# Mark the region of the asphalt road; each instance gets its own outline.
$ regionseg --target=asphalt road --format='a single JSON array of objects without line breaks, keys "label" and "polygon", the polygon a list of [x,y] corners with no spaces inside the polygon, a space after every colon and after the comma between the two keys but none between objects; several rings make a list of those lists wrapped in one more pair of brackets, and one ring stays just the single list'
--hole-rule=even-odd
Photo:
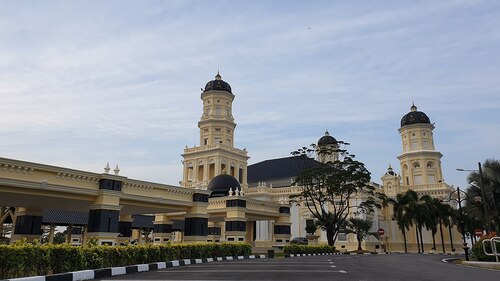
[{"label": "asphalt road", "polygon": [[390,255],[345,255],[301,257],[274,259],[259,259],[216,262],[178,267],[113,277],[101,280],[236,280],[240,281],[253,280],[263,281],[270,280],[285,280],[289,281],[296,280],[354,280],[359,281],[422,280],[437,281],[442,280],[451,281],[500,280],[500,271],[472,268],[440,261],[451,256],[406,254],[392,254]]}]

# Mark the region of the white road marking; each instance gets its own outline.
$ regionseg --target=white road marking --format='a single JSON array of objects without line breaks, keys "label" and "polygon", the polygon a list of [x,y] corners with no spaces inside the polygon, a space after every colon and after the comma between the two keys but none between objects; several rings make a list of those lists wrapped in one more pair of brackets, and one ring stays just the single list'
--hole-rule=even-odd
[{"label": "white road marking", "polygon": [[332,269],[333,268],[337,267],[335,265],[331,265]]}]

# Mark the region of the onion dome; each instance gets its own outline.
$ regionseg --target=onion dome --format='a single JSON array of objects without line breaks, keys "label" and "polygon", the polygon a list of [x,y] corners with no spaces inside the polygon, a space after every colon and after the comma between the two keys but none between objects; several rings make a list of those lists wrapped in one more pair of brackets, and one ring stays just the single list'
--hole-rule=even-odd
[{"label": "onion dome", "polygon": [[232,188],[233,191],[237,189],[237,188],[241,190],[241,188],[240,184],[237,179],[232,176],[226,174],[222,174],[217,176],[216,176],[211,180],[210,181],[208,185],[207,190],[212,191],[210,198],[211,197],[217,197],[228,196],[229,194],[229,190]]},{"label": "onion dome", "polygon": [[393,170],[392,166],[389,164],[388,171],[387,170],[386,175],[390,175],[394,176],[396,175],[394,171]]},{"label": "onion dome", "polygon": [[401,127],[406,126],[404,125],[421,124],[430,124],[430,120],[428,116],[423,112],[419,111],[417,111],[417,107],[413,104],[410,110],[410,112],[403,116],[401,120]]},{"label": "onion dome", "polygon": [[330,136],[328,131],[326,131],[324,136],[322,137],[318,140],[318,146],[329,145],[335,145],[337,144],[337,140],[334,137]]},{"label": "onion dome", "polygon": [[225,91],[231,93],[231,88],[229,84],[221,79],[221,78],[219,71],[215,77],[215,80],[209,81],[206,85],[204,91],[205,92],[213,90],[221,91]]}]

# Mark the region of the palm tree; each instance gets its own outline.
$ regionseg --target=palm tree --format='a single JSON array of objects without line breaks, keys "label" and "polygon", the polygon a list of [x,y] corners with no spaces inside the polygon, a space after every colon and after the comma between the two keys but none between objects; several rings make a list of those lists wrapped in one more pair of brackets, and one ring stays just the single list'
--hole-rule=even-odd
[{"label": "palm tree", "polygon": [[405,194],[408,198],[407,197],[408,202],[405,209],[405,220],[411,221],[411,226],[415,222],[415,227],[417,242],[418,252],[423,254],[424,250],[422,230],[424,226],[429,229],[432,221],[428,202],[430,197],[426,196],[420,197],[416,192],[412,190],[408,190]]},{"label": "palm tree", "polygon": [[377,234],[368,232],[372,226],[373,222],[371,219],[353,218],[349,218],[347,221],[346,226],[346,230],[350,233],[355,233],[358,243],[358,250],[362,250],[361,242],[369,235],[373,235],[373,236],[377,237]]},{"label": "palm tree", "polygon": [[[468,177],[469,187],[467,191],[469,197],[473,202],[468,203],[476,207],[476,215],[480,215],[482,222],[486,221],[490,229],[499,232],[500,218],[500,161],[495,159],[487,159],[482,165],[483,171],[482,178],[478,171],[470,173]],[[484,202],[482,202],[484,197]]]},{"label": "palm tree", "polygon": [[431,230],[433,245],[433,246],[432,250],[436,250],[436,247],[435,236],[438,230],[438,226],[440,223],[440,210],[441,200],[437,199],[438,198],[433,198],[427,195],[425,195],[421,197],[421,198],[427,206],[428,211],[429,209],[429,214],[425,223],[426,224],[426,228]]},{"label": "palm tree", "polygon": [[408,200],[408,198],[402,193],[398,193],[395,198],[389,198],[388,201],[392,205],[393,209],[393,214],[392,219],[396,220],[397,224],[403,235],[404,244],[405,252],[406,253],[408,252],[407,247],[406,230],[409,230],[410,222],[410,221],[405,219],[405,210]]}]

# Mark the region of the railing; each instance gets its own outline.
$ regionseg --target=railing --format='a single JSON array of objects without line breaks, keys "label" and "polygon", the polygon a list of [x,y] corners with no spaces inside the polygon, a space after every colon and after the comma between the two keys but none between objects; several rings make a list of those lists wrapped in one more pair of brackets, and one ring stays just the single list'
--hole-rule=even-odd
[{"label": "railing", "polygon": [[[482,242],[483,250],[486,256],[495,256],[496,261],[497,263],[499,262],[500,252],[497,247],[497,245],[500,245],[500,237],[493,237],[490,239],[484,239]],[[486,248],[486,246],[489,241],[491,248],[491,252],[488,252]]]},{"label": "railing", "polygon": [[239,149],[227,145],[221,144],[213,144],[211,145],[206,145],[195,147],[189,148],[185,148],[184,150],[184,154],[188,154],[189,153],[205,151],[215,149],[221,148],[222,149],[228,150],[235,153],[241,154],[246,156],[248,151]]}]

